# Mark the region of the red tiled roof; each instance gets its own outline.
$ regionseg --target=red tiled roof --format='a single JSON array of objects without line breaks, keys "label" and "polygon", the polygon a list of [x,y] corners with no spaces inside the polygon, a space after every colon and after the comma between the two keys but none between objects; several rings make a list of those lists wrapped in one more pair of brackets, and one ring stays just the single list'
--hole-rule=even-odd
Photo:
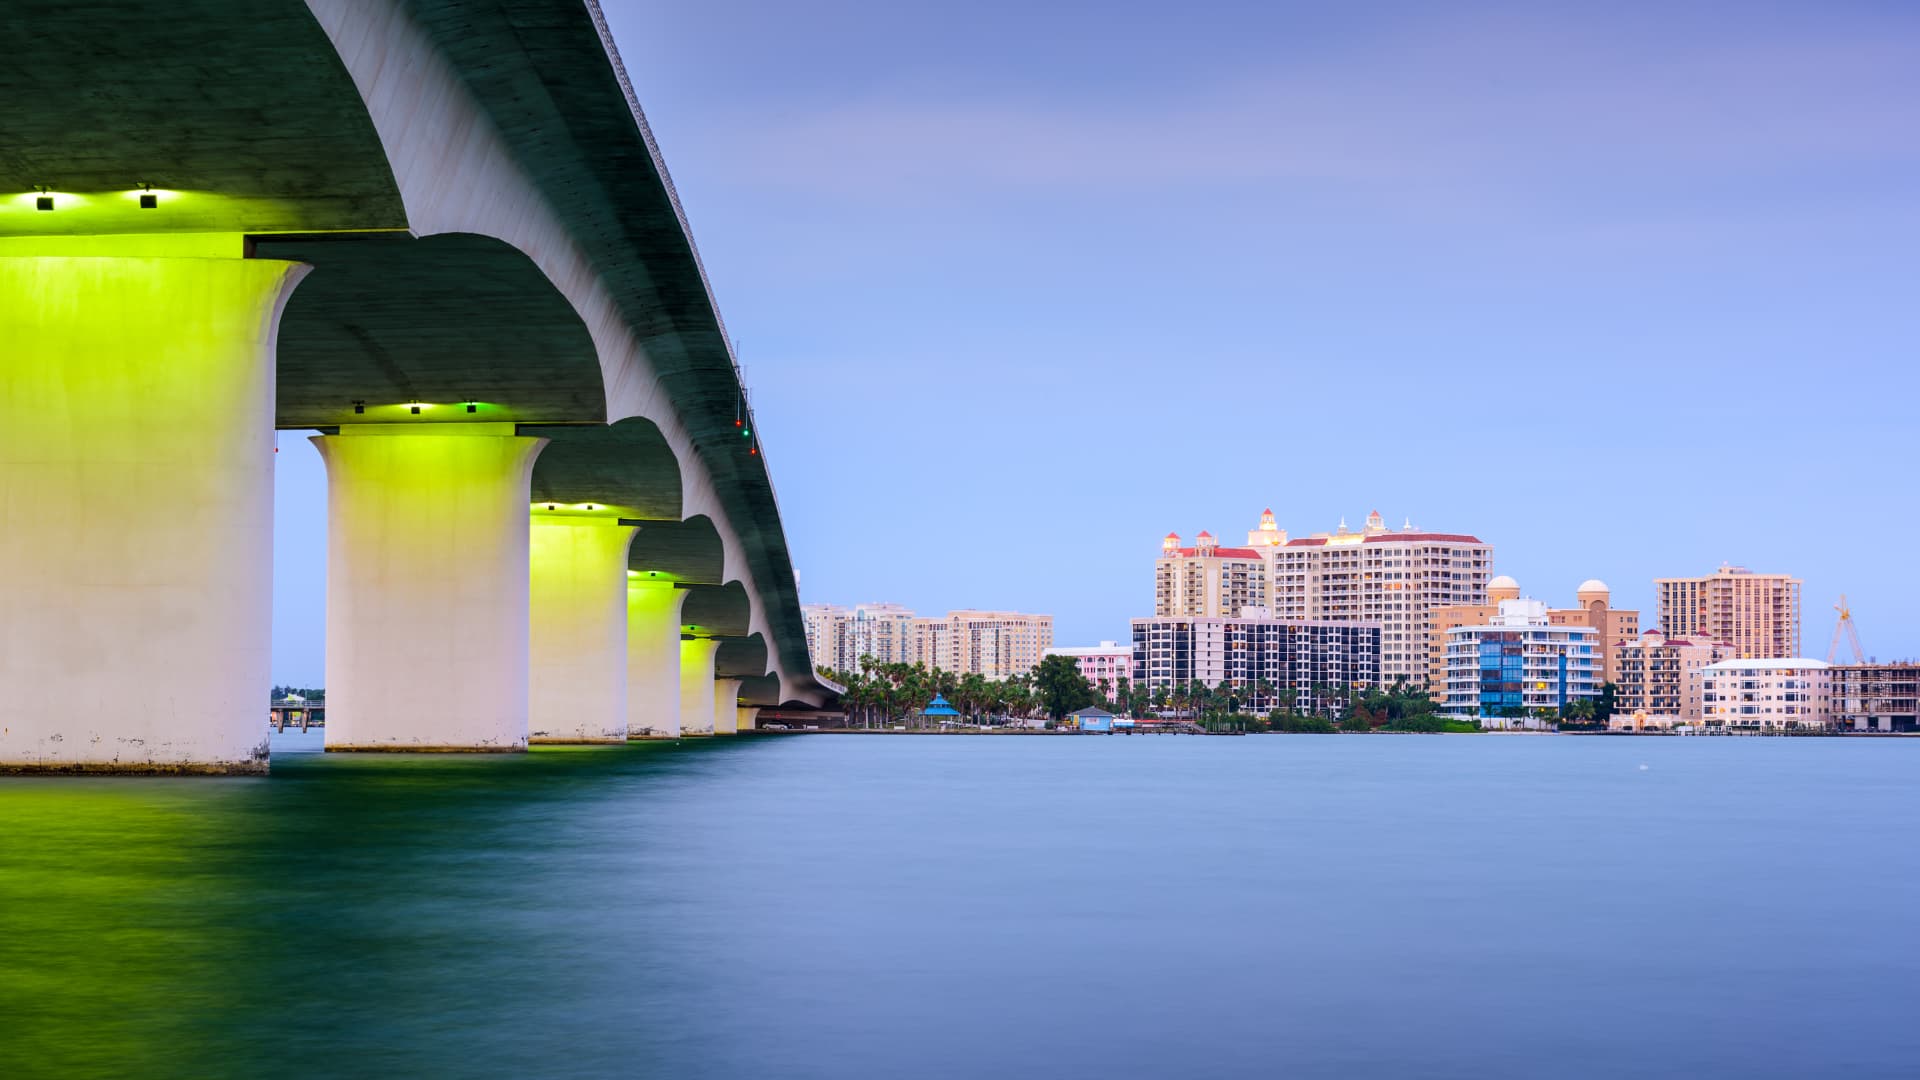
[{"label": "red tiled roof", "polygon": [[[1417,533],[1398,532],[1365,537],[1362,543],[1381,543],[1411,541],[1438,542],[1483,543],[1479,538],[1464,534]],[[1326,537],[1310,537],[1290,540],[1285,546],[1290,547],[1325,546],[1330,540]]]},{"label": "red tiled roof", "polygon": [[[1233,559],[1260,559],[1259,553],[1252,549],[1246,548],[1233,548],[1220,547],[1209,550],[1209,556]],[[1196,548],[1178,548],[1176,553],[1183,557],[1194,557],[1196,553]]]},{"label": "red tiled roof", "polygon": [[1398,533],[1389,533],[1367,537],[1365,543],[1378,543],[1402,541],[1427,541],[1473,543],[1477,544],[1484,542],[1475,536],[1464,534],[1450,534],[1415,532],[1416,533],[1402,532]]}]

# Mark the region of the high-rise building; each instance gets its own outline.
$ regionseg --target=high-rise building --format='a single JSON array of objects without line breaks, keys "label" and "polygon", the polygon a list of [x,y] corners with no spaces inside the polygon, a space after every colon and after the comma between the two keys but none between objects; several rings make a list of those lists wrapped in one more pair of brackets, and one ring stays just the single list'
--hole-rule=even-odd
[{"label": "high-rise building", "polygon": [[1117,701],[1121,681],[1133,682],[1133,647],[1129,644],[1104,640],[1098,646],[1084,647],[1057,647],[1047,649],[1043,655],[1063,655],[1074,659],[1079,672],[1097,691],[1104,686],[1108,702]]},{"label": "high-rise building", "polygon": [[1053,644],[1053,616],[1012,612],[956,610],[941,618],[917,618],[912,621],[909,661],[960,674],[978,674],[993,680],[1028,673]]},{"label": "high-rise building", "polygon": [[1830,678],[1825,662],[1803,658],[1748,658],[1724,660],[1701,669],[1703,723],[1708,729],[1759,730],[1825,729],[1831,725]]},{"label": "high-rise building", "polygon": [[866,604],[849,607],[826,604],[806,604],[802,608],[808,646],[815,667],[843,673],[857,671],[861,657],[870,655],[880,664],[911,662],[913,611],[895,604]]},{"label": "high-rise building", "polygon": [[[1576,589],[1576,607],[1548,609],[1549,624],[1554,625],[1587,625],[1596,629],[1603,680],[1618,683],[1618,671],[1615,653],[1617,644],[1633,640],[1639,634],[1639,611],[1610,608],[1610,590],[1604,582],[1591,578]],[[1447,630],[1464,625],[1484,625],[1497,615],[1500,601],[1520,598],[1520,588],[1512,577],[1501,575],[1487,582],[1485,603],[1437,608],[1430,614],[1428,687],[1432,693],[1439,694],[1445,686]]]},{"label": "high-rise building", "polygon": [[1220,547],[1211,533],[1202,530],[1192,547],[1183,547],[1177,532],[1165,536],[1155,570],[1155,616],[1238,617],[1245,606],[1264,607],[1267,601],[1268,571],[1260,552],[1250,548]]},{"label": "high-rise building", "polygon": [[1561,710],[1577,699],[1596,697],[1601,689],[1597,631],[1584,625],[1553,625],[1543,601],[1517,599],[1501,601],[1498,612],[1488,624],[1456,626],[1447,632],[1447,684],[1444,711],[1456,717],[1478,719],[1483,727],[1538,727],[1543,723],[1532,718],[1535,710]]},{"label": "high-rise building", "polygon": [[1379,687],[1380,627],[1376,624],[1347,621],[1278,620],[1254,608],[1241,618],[1161,618],[1132,620],[1135,684],[1153,692],[1199,682],[1212,689],[1225,682],[1244,695],[1245,708],[1264,713],[1286,701],[1296,713],[1332,716],[1352,695]]},{"label": "high-rise building", "polygon": [[1828,669],[1832,712],[1836,724],[1848,730],[1913,733],[1920,730],[1920,665],[1912,662],[1836,665]]},{"label": "high-rise building", "polygon": [[1724,565],[1714,573],[1705,577],[1656,579],[1660,631],[1671,637],[1698,637],[1729,644],[1736,658],[1757,659],[1797,657],[1801,643],[1801,580],[1782,574],[1759,574],[1745,568]]},{"label": "high-rise building", "polygon": [[1439,608],[1485,604],[1493,547],[1471,535],[1420,531],[1409,522],[1399,531],[1390,531],[1375,510],[1360,531],[1350,531],[1343,521],[1337,531],[1288,540],[1272,547],[1248,549],[1268,552],[1270,563],[1269,605],[1275,618],[1371,622],[1382,627],[1381,678],[1386,686],[1402,680],[1416,687],[1428,682],[1432,615]]},{"label": "high-rise building", "polygon": [[1614,651],[1616,674],[1610,679],[1616,686],[1614,717],[1621,719],[1616,726],[1631,730],[1670,727],[1678,723],[1697,723],[1703,719],[1702,669],[1728,658],[1729,647],[1702,639],[1669,637],[1657,631],[1648,631],[1635,639],[1618,644]]}]

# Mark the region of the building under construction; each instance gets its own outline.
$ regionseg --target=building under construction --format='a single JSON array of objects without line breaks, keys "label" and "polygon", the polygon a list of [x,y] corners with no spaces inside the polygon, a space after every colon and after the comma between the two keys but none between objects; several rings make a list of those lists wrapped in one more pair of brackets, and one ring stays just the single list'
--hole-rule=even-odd
[{"label": "building under construction", "polygon": [[1829,669],[1831,712],[1836,730],[1847,731],[1900,732],[1914,733],[1920,729],[1920,665],[1909,661],[1894,663],[1861,663],[1833,666]]}]

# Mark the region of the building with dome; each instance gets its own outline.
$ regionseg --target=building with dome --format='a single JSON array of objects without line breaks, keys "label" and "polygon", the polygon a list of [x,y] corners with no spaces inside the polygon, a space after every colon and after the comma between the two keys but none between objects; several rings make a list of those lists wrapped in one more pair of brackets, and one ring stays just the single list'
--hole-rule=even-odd
[{"label": "building with dome", "polygon": [[[1549,626],[1590,626],[1596,633],[1595,642],[1603,681],[1619,683],[1619,647],[1637,641],[1639,634],[1639,611],[1610,608],[1610,588],[1599,579],[1588,579],[1577,588],[1574,607],[1546,610]],[[1446,685],[1448,631],[1460,626],[1485,626],[1498,615],[1501,602],[1521,599],[1521,588],[1514,578],[1502,574],[1488,582],[1485,603],[1441,607],[1432,613],[1427,674],[1429,691],[1437,697]]]},{"label": "building with dome", "polygon": [[1596,698],[1601,688],[1596,629],[1583,625],[1554,623],[1544,602],[1526,599],[1500,600],[1495,615],[1483,623],[1455,626],[1446,632],[1446,678],[1441,699],[1443,712],[1456,718],[1477,720],[1483,728],[1544,728],[1551,724],[1541,713],[1563,715],[1576,700]]}]

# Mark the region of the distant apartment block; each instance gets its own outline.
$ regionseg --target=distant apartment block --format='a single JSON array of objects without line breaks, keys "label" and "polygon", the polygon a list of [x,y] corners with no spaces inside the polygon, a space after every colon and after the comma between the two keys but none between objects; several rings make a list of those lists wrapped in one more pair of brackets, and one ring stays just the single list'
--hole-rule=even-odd
[{"label": "distant apartment block", "polygon": [[1836,665],[1829,668],[1831,713],[1835,725],[1845,730],[1912,733],[1920,730],[1920,666],[1912,662]]},{"label": "distant apartment block", "polygon": [[915,618],[911,630],[910,661],[959,674],[977,674],[993,680],[1028,673],[1053,644],[1053,616],[999,611],[956,610],[941,618]]},{"label": "distant apartment block", "polygon": [[1224,682],[1244,694],[1245,708],[1264,713],[1286,701],[1295,712],[1331,716],[1354,694],[1380,687],[1380,628],[1377,624],[1342,621],[1277,619],[1258,609],[1248,609],[1242,618],[1162,618],[1133,620],[1133,671],[1136,685],[1155,692],[1198,681],[1211,689]]},{"label": "distant apartment block", "polygon": [[1797,657],[1801,646],[1801,580],[1784,574],[1760,574],[1741,567],[1723,566],[1713,574],[1702,577],[1657,579],[1659,629],[1670,637],[1702,638],[1730,645],[1735,658],[1762,659]]},{"label": "distant apartment block", "polygon": [[[1603,681],[1619,683],[1616,645],[1635,639],[1639,633],[1639,611],[1610,608],[1610,587],[1596,579],[1590,579],[1577,587],[1575,607],[1547,609],[1550,625],[1586,625],[1595,628]],[[1501,601],[1520,599],[1520,587],[1513,577],[1501,575],[1487,582],[1485,603],[1436,608],[1430,615],[1428,685],[1438,697],[1445,687],[1447,632],[1458,625],[1485,625],[1497,615]]]},{"label": "distant apartment block", "polygon": [[1133,649],[1130,644],[1103,640],[1098,646],[1082,647],[1059,647],[1047,649],[1044,655],[1063,655],[1074,659],[1080,674],[1097,689],[1104,686],[1108,702],[1116,701],[1121,681],[1132,683]]},{"label": "distant apartment block", "polygon": [[807,642],[815,667],[842,672],[858,671],[861,658],[870,655],[878,664],[920,663],[959,674],[977,673],[992,679],[1027,673],[1053,644],[1052,616],[1009,612],[955,611],[942,618],[918,618],[910,609],[894,604],[835,605],[809,604],[802,606]]},{"label": "distant apartment block", "polygon": [[1501,600],[1498,613],[1486,624],[1456,626],[1447,631],[1447,680],[1443,711],[1458,718],[1477,719],[1483,727],[1541,727],[1532,714],[1541,709],[1560,710],[1578,699],[1596,697],[1600,690],[1598,631],[1589,626],[1552,624],[1546,604],[1536,600]]},{"label": "distant apartment block", "polygon": [[1765,730],[1822,729],[1831,726],[1831,682],[1827,663],[1805,658],[1727,659],[1701,669],[1703,723],[1708,729]]}]

